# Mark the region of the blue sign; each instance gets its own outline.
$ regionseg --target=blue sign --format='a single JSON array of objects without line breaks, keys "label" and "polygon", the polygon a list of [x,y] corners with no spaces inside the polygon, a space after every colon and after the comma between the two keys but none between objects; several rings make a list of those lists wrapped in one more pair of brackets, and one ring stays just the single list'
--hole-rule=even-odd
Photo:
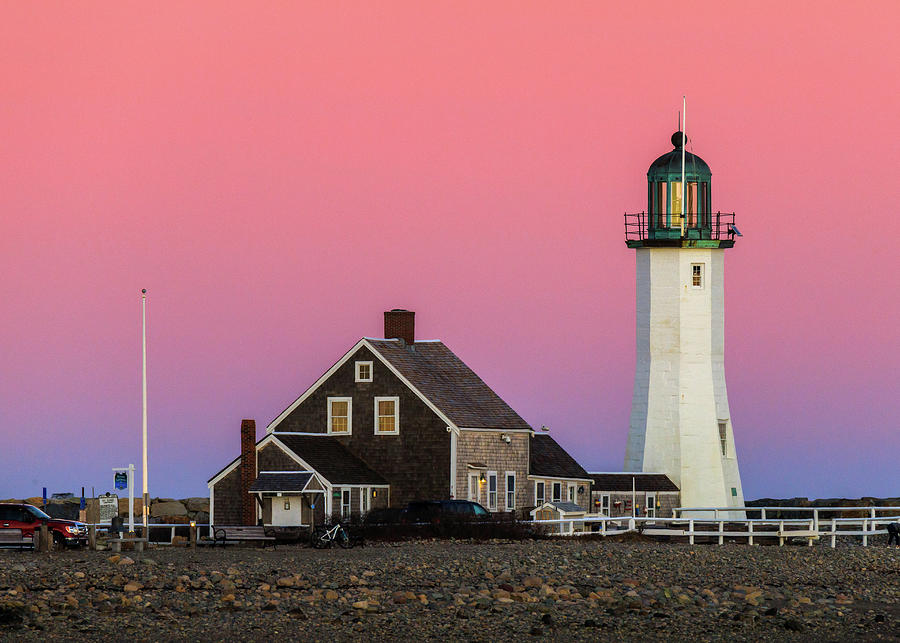
[{"label": "blue sign", "polygon": [[125,490],[128,486],[128,477],[126,472],[116,472],[114,475],[114,485],[115,489],[120,490]]},{"label": "blue sign", "polygon": [[43,496],[42,494],[43,500],[43,506],[46,506],[47,504],[47,488],[45,487],[43,487]]}]

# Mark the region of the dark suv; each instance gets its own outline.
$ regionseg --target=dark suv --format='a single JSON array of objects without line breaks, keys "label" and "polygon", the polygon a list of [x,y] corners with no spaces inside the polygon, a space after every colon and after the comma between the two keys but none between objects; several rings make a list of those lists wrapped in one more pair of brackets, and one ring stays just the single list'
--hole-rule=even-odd
[{"label": "dark suv", "polygon": [[408,523],[429,523],[433,524],[451,521],[485,521],[491,519],[491,514],[482,506],[476,502],[465,500],[443,500],[439,501],[416,501],[409,503],[406,509],[401,512],[401,522]]},{"label": "dark suv", "polygon": [[21,529],[23,538],[33,538],[36,530],[40,530],[42,521],[46,520],[55,545],[78,546],[84,546],[87,542],[87,529],[85,524],[76,521],[52,518],[41,510],[29,504],[0,503],[0,528]]}]

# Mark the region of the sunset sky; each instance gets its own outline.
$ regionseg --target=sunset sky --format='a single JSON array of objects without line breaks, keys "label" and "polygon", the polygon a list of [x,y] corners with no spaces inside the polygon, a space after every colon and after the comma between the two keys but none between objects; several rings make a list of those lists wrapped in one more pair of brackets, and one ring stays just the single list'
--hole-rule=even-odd
[{"label": "sunset sky", "polygon": [[40,491],[112,490],[112,467],[141,463],[140,288],[149,290],[150,493],[164,498],[207,495],[206,480],[238,454],[240,420],[253,417],[262,429],[362,336],[382,335],[382,311],[396,306],[416,310],[418,338],[441,338],[534,427],[542,425],[590,471],[622,469],[634,374],[635,253],[624,244],[623,213],[646,210],[646,171],[653,159],[669,150],[682,95],[687,95],[687,136],[712,169],[712,208],[735,213],[743,238],[726,255],[726,374],[745,497],[898,495],[900,381],[900,174],[900,2],[621,3],[589,2],[218,2],[3,3],[0,13],[0,227],[0,497],[40,496]]}]

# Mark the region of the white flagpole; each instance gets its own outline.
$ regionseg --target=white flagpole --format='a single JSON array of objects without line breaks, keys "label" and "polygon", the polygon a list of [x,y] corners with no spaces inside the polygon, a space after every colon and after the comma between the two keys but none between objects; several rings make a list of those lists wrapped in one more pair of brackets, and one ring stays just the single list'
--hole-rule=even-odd
[{"label": "white flagpole", "polygon": [[685,209],[687,197],[687,187],[685,183],[685,171],[686,143],[687,139],[686,134],[686,96],[683,95],[682,126],[682,163],[681,184],[682,188],[681,203],[681,236],[684,237],[685,231]]},{"label": "white flagpole", "polygon": [[147,362],[146,339],[146,289],[142,289],[142,479],[143,485],[142,520],[144,528],[143,537],[147,537],[149,510],[148,475],[147,427]]}]

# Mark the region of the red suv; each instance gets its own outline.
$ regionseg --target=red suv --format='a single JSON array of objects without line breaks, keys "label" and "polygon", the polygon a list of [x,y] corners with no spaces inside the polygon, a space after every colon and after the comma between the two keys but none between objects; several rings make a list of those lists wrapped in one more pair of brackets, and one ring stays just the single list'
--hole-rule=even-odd
[{"label": "red suv", "polygon": [[40,529],[42,521],[46,520],[55,545],[78,546],[84,546],[87,542],[87,528],[84,523],[68,520],[52,518],[48,515],[33,505],[25,504],[0,503],[0,528],[21,529],[23,538],[33,538],[34,532]]}]

